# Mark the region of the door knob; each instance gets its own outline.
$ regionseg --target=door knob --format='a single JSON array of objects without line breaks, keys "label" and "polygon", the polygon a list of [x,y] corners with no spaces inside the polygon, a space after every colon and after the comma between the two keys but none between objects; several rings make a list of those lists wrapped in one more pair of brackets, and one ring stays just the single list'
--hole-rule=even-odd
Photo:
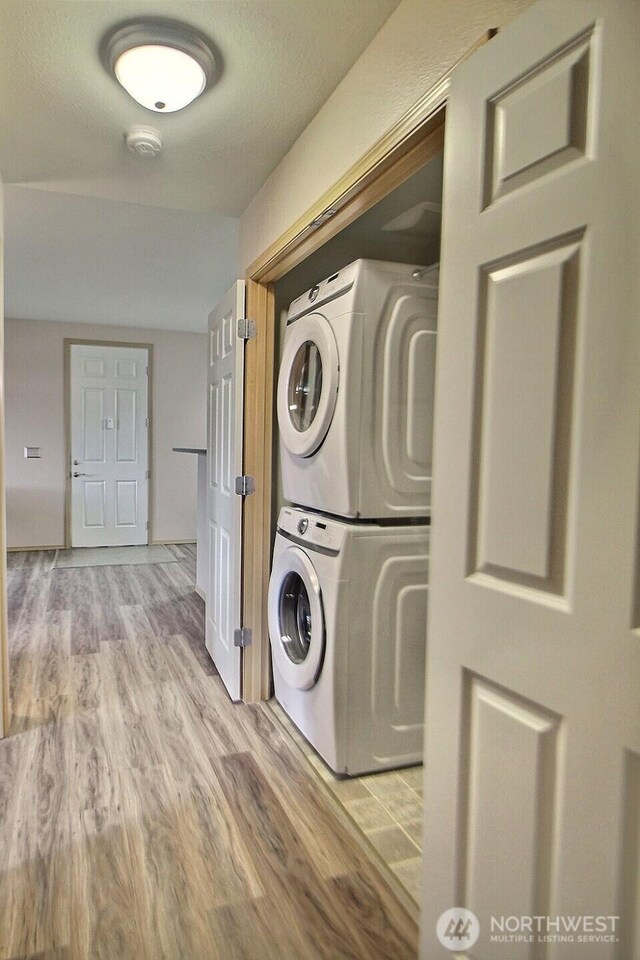
[{"label": "door knob", "polygon": [[79,471],[74,471],[73,473],[73,477],[86,476],[89,474],[78,472]]}]

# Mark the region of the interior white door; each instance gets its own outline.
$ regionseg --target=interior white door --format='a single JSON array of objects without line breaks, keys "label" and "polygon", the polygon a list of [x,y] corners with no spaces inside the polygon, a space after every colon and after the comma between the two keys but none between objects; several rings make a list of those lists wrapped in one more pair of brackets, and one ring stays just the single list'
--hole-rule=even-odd
[{"label": "interior white door", "polygon": [[70,351],[71,474],[71,546],[76,547],[147,544],[148,538],[148,350],[144,348],[71,344]]},{"label": "interior white door", "polygon": [[242,497],[236,493],[235,482],[242,472],[244,368],[244,341],[238,337],[238,320],[244,317],[244,283],[238,280],[222,301],[211,313],[209,320],[207,511],[209,554],[208,584],[206,606],[206,646],[232,699],[241,699],[241,648],[234,643],[235,630],[241,626],[242,530]]},{"label": "interior white door", "polygon": [[[640,582],[638,522],[640,443],[640,193],[637,182],[640,4],[631,0],[541,0],[455,71],[447,109],[443,238],[434,455],[435,475],[427,671],[424,868],[421,956],[517,960],[521,958],[619,960],[640,956],[638,882],[640,859]],[[492,942],[491,917],[553,917],[547,944],[510,920],[508,929],[522,941]],[[556,942],[566,931],[555,917],[614,916],[587,941]],[[452,907],[467,907],[480,919],[480,939],[468,948],[473,925],[444,925],[444,947],[435,932],[439,916]]]}]

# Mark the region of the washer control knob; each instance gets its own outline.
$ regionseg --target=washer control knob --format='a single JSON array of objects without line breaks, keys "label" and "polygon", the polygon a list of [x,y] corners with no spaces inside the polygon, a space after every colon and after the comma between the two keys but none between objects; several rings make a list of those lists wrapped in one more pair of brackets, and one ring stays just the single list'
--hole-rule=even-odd
[{"label": "washer control knob", "polygon": [[297,525],[298,533],[303,534],[307,531],[308,525],[308,518],[301,518]]},{"label": "washer control knob", "polygon": [[316,299],[319,293],[319,287],[320,286],[316,285],[309,292],[309,299],[312,303]]}]

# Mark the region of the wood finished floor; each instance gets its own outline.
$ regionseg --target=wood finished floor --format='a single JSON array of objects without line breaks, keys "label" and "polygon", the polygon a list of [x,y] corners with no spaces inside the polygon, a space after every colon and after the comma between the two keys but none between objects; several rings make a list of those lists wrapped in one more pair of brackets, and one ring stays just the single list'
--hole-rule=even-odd
[{"label": "wood finished floor", "polygon": [[11,735],[0,743],[0,960],[315,960],[407,960],[417,955],[417,926],[401,908],[268,709],[261,705],[232,705],[203,648],[203,605],[193,591],[194,548],[171,548],[180,562],[161,565],[52,569],[53,552],[14,554],[9,556],[9,594],[12,719]]}]

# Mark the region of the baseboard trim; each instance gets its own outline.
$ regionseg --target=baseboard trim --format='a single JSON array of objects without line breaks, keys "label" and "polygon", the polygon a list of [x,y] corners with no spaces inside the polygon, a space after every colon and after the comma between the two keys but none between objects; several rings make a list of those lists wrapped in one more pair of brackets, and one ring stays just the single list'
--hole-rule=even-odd
[{"label": "baseboard trim", "polygon": [[194,539],[189,539],[167,540],[159,540],[153,539],[150,545],[173,545],[190,544],[194,544],[198,542]]},{"label": "baseboard trim", "polygon": [[197,585],[195,585],[194,589],[196,594],[202,599],[206,602],[206,593]]},{"label": "baseboard trim", "polygon": [[[20,546],[11,546],[7,547],[7,552],[30,552],[43,551],[64,550],[69,549],[63,544],[55,545],[42,545]],[[179,540],[152,540],[149,545],[170,545],[193,544],[198,542],[194,539],[181,539]]]},{"label": "baseboard trim", "polygon": [[52,551],[66,549],[64,545],[59,544],[57,545],[27,546],[13,546],[7,547],[7,553],[20,552]]}]

